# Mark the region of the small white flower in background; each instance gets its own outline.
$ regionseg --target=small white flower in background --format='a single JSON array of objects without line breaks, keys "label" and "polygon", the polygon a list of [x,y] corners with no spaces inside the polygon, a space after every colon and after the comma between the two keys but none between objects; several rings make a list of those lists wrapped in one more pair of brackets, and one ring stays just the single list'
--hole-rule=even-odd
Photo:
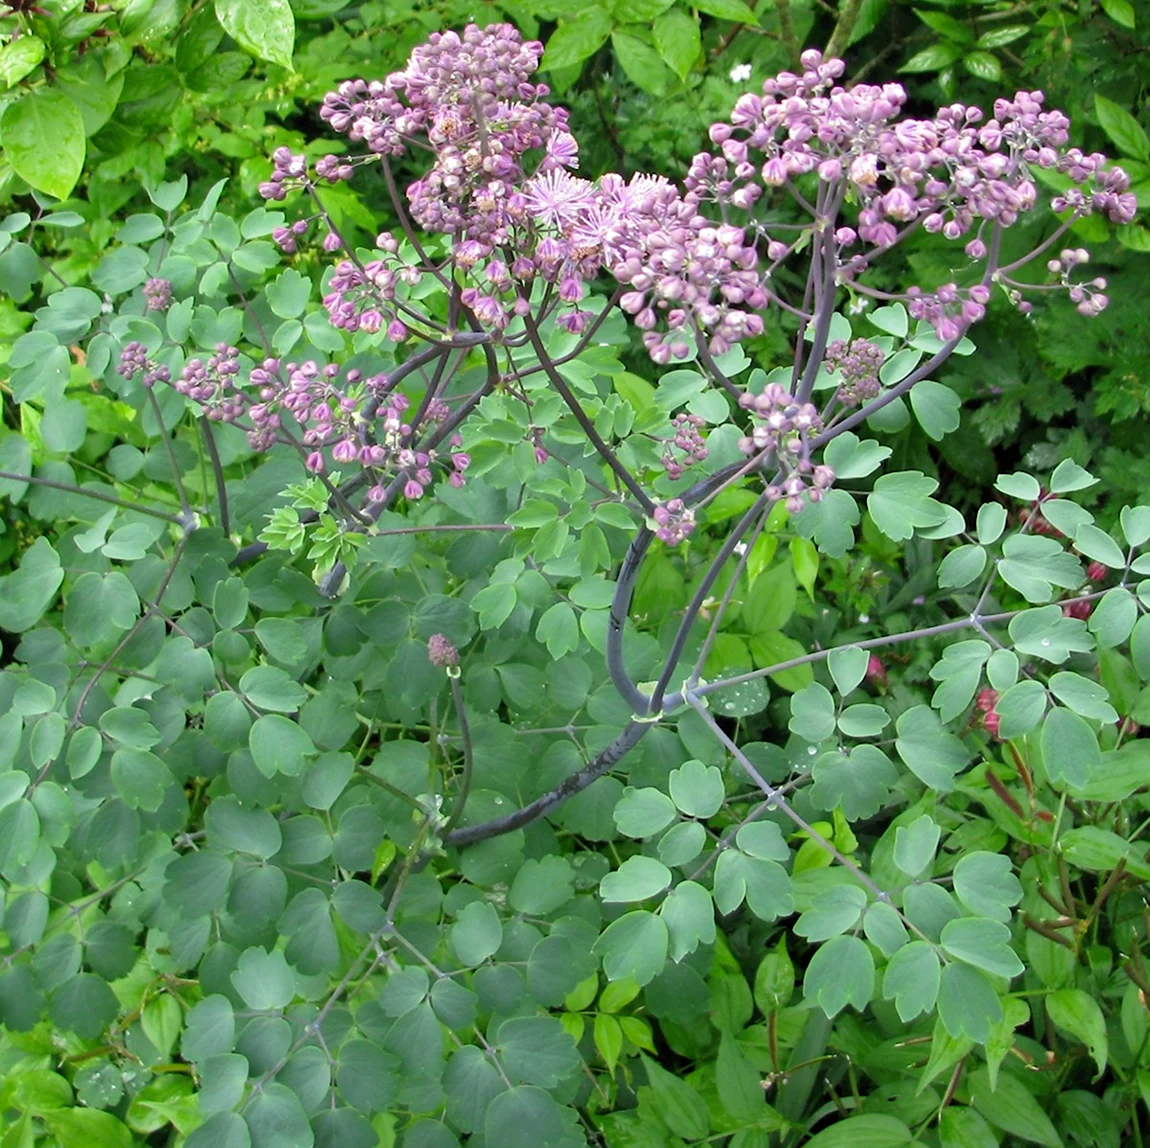
[{"label": "small white flower in background", "polygon": [[747,544],[744,542],[738,542],[734,548],[734,552],[738,555],[741,556],[747,552]]},{"label": "small white flower in background", "polygon": [[866,624],[870,622],[870,616],[864,613],[859,615],[858,620],[860,624]]},{"label": "small white flower in background", "polygon": [[853,315],[859,314],[866,310],[870,304],[870,300],[864,296],[859,295],[852,299],[848,304],[848,312]]},{"label": "small white flower in background", "polygon": [[738,83],[742,83],[750,79],[752,72],[752,68],[750,64],[745,63],[737,65],[731,69],[729,74],[731,82]]}]

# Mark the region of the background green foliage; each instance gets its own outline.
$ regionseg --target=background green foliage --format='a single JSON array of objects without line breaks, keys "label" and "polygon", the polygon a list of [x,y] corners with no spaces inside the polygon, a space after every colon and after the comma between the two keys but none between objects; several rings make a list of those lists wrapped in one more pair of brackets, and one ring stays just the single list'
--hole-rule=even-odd
[{"label": "background green foliage", "polygon": [[[317,300],[322,264],[313,251],[283,263],[267,237],[283,218],[254,199],[274,146],[330,151],[313,106],[339,79],[395,69],[429,30],[502,17],[547,40],[550,80],[570,104],[589,168],[678,170],[739,93],[831,37],[870,81],[898,75],[916,101],[981,101],[1013,86],[1041,87],[1075,119],[1081,146],[1120,154],[1146,196],[1146,17],[1138,5],[931,4],[669,3],[462,5],[243,2],[45,4],[2,19],[0,352],[4,357],[0,561],[0,875],[5,889],[0,979],[3,1148],[156,1145],[221,1148],[659,1145],[973,1146],[1142,1144],[1150,1094],[1145,842],[1150,760],[1135,725],[1150,722],[1149,523],[1147,421],[1145,227],[1082,234],[1110,282],[1111,308],[1090,324],[1052,305],[1029,321],[993,312],[974,355],[951,360],[941,380],[963,400],[959,417],[917,408],[835,463],[858,496],[834,516],[772,521],[750,551],[711,657],[715,677],[839,649],[712,696],[711,711],[743,762],[689,709],[652,730],[621,767],[543,821],[414,866],[453,799],[462,739],[443,673],[427,663],[426,639],[443,632],[460,648],[476,763],[468,824],[517,808],[576,770],[629,719],[601,664],[607,609],[630,522],[588,485],[598,472],[584,459],[538,469],[514,407],[495,396],[478,411],[468,487],[391,517],[359,547],[349,592],[332,604],[309,577],[340,541],[313,526],[301,547],[235,566],[237,545],[315,504],[295,457],[253,457],[239,431],[215,429],[230,518],[222,530],[210,449],[189,403],[116,376],[117,346],[133,337],[170,356],[228,341],[390,365],[390,351],[330,331]],[[620,324],[574,374],[602,424],[635,450],[681,406],[719,423],[692,379],[657,377]],[[741,501],[717,503],[689,552],[653,555],[643,570],[626,639],[635,677],[655,673],[676,620]],[[324,200],[341,227],[369,236],[387,223],[381,190],[365,181]],[[943,626],[997,609],[1004,621],[878,652],[884,673],[867,675],[866,643],[914,625]],[[1083,587],[1084,559],[1102,563],[1105,593],[1085,622],[1051,604]],[[144,313],[138,287],[156,271],[172,279],[181,302],[159,318]],[[747,764],[789,797],[812,831],[797,831],[748,780]],[[920,280],[946,269],[926,236],[905,257]],[[974,699],[997,690],[1000,743],[982,727]],[[778,337],[766,336],[731,373],[772,365]],[[1044,491],[1043,516],[1062,533],[1035,537],[1022,521]],[[944,543],[947,505],[965,512],[966,536]],[[874,477],[884,451],[901,474]]]}]

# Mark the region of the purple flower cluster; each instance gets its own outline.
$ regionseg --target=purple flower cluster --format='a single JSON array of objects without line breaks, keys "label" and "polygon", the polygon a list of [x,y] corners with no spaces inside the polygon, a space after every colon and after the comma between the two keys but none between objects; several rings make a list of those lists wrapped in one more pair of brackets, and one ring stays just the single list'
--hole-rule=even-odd
[{"label": "purple flower cluster", "polygon": [[[682,413],[672,418],[673,437],[665,442],[661,461],[668,477],[673,480],[679,479],[687,467],[706,459],[708,451],[700,430],[705,424],[703,418],[697,415]],[[676,458],[675,449],[680,453]]]},{"label": "purple flower cluster", "polygon": [[[814,233],[826,235],[823,270],[830,286],[857,280],[875,256],[916,225],[964,243],[970,259],[988,257],[989,227],[1010,226],[1038,203],[1032,169],[1045,168],[1067,175],[1075,184],[1054,207],[1128,222],[1136,207],[1126,175],[1097,156],[1066,148],[1068,120],[1032,91],[996,102],[990,121],[976,108],[953,103],[926,120],[902,116],[907,94],[898,84],[843,86],[844,63],[808,50],[798,73],[781,73],[738,101],[728,123],[714,124],[710,136],[718,151],[695,156],[681,191],[663,178],[641,175],[626,181],[610,174],[595,184],[570,174],[579,158],[564,109],[545,104],[548,86],[531,82],[543,49],[503,24],[435,35],[413,52],[406,68],[380,81],[351,80],[325,98],[320,116],[353,141],[366,144],[372,160],[421,148],[431,151],[431,166],[407,191],[412,219],[423,229],[451,236],[453,266],[463,281],[461,301],[481,327],[500,332],[528,310],[534,280],[548,283],[547,305],[558,325],[578,334],[592,318],[580,305],[588,282],[605,270],[626,288],[620,304],[640,328],[647,351],[658,364],[690,357],[701,340],[713,356],[764,331],[763,312],[778,299],[771,287],[772,271],[806,244],[781,240],[761,221],[740,227],[733,216],[781,187],[810,214]],[[408,336],[414,317],[397,304],[397,285],[415,283],[428,269],[403,265],[391,237],[380,237],[381,259],[340,263],[325,302],[334,324],[346,330],[382,330],[395,342]],[[955,339],[984,314],[990,289],[949,284],[930,294],[914,290],[906,296],[912,315],[930,322],[943,340]],[[287,188],[309,183],[307,160],[283,147],[274,154],[275,172],[262,189],[269,198],[282,199]],[[359,160],[327,156],[316,165],[316,179],[348,179]],[[1106,296],[1078,287],[1075,300],[1092,314]],[[298,223],[276,238],[287,251],[295,248]],[[1010,298],[1021,301],[1021,287],[1004,281]],[[333,231],[324,242],[333,251],[341,242]]]},{"label": "purple flower cluster", "polygon": [[865,339],[855,339],[850,341],[836,340],[829,344],[823,361],[828,370],[841,376],[842,381],[836,393],[837,400],[845,407],[857,407],[877,396],[880,390],[879,371],[886,357],[881,347]]},{"label": "purple flower cluster", "polygon": [[499,246],[511,241],[514,221],[513,199],[525,176],[525,154],[542,149],[538,171],[577,165],[577,146],[568,129],[566,110],[542,102],[550,88],[529,82],[543,53],[539,42],[523,42],[513,27],[503,24],[482,29],[470,24],[461,35],[451,32],[431,35],[428,43],[414,51],[405,69],[379,81],[350,80],[325,97],[319,114],[336,129],[380,155],[399,155],[412,143],[426,141],[435,156],[430,170],[407,189],[413,219],[427,230]]},{"label": "purple flower cluster", "polygon": [[749,457],[765,457],[782,473],[781,481],[767,487],[767,494],[775,500],[786,498],[788,510],[793,514],[802,510],[804,495],[811,502],[818,502],[834,482],[834,472],[829,466],[812,464],[808,437],[822,428],[822,419],[811,403],[797,403],[791,394],[778,383],[770,383],[758,395],[742,394],[738,405],[750,413],[753,421],[751,434],[739,440],[739,449]]}]

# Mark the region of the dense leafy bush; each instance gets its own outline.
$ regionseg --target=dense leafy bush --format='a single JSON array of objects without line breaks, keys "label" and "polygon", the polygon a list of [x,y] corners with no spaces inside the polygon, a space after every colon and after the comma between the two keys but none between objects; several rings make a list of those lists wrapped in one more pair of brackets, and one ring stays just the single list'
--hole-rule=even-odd
[{"label": "dense leafy bush", "polygon": [[[1144,1122],[1148,1074],[1142,831],[1150,764],[1137,724],[1150,719],[1150,506],[1127,506],[1098,521],[1086,504],[1097,481],[1074,461],[1002,475],[965,515],[908,458],[960,428],[960,395],[932,377],[951,360],[979,364],[976,326],[993,299],[1026,310],[1031,286],[1070,297],[1074,324],[1104,322],[1107,286],[1084,263],[1073,228],[1134,215],[1122,174],[1067,146],[1066,122],[1023,92],[985,123],[959,109],[907,121],[892,86],[829,95],[841,70],[815,53],[720,125],[681,191],[657,177],[575,179],[568,121],[530,78],[539,52],[504,29],[436,40],[393,84],[333,92],[320,117],[370,153],[279,147],[258,208],[232,210],[221,182],[190,200],[186,178],[157,184],[105,249],[69,206],[10,214],[5,272],[31,329],[13,340],[0,474],[12,571],[0,584],[6,663],[0,681],[0,866],[5,892],[0,1007],[6,1143],[212,1146],[814,1144],[1119,1144]],[[390,196],[391,230],[360,246],[337,209],[359,167]],[[1067,175],[1052,217],[1032,176]],[[896,257],[919,229],[932,269]]]}]

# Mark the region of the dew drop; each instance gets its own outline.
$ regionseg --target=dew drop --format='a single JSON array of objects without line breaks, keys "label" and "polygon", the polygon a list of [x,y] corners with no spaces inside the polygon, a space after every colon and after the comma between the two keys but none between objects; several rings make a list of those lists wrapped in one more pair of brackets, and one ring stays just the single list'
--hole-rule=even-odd
[{"label": "dew drop", "polygon": [[807,753],[812,756],[817,754],[818,750],[817,747],[812,745],[813,746],[808,746]]},{"label": "dew drop", "polygon": [[1041,639],[1041,646],[1045,647],[1049,647],[1051,643],[1049,639]]}]

